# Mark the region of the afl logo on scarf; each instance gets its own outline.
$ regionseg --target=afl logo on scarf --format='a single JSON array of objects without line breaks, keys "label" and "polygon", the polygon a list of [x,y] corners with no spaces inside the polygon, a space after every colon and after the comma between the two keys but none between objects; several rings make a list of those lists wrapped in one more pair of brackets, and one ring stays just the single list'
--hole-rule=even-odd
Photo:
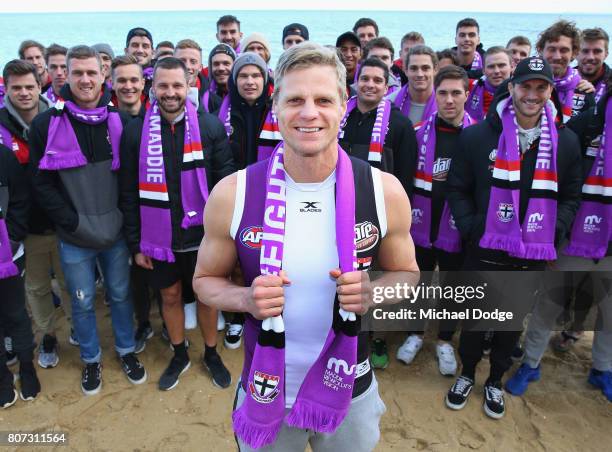
[{"label": "afl logo on scarf", "polygon": [[363,252],[367,251],[371,249],[378,243],[380,236],[378,228],[371,221],[366,221],[355,225],[356,245],[356,252]]},{"label": "afl logo on scarf", "polygon": [[240,233],[240,242],[246,247],[252,249],[260,249],[262,244],[263,234],[263,226],[251,226],[243,229]]}]

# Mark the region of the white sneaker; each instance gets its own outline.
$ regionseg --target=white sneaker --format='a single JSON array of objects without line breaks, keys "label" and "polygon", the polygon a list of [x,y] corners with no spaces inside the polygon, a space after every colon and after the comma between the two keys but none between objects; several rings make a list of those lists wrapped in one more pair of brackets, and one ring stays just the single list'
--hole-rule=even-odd
[{"label": "white sneaker", "polygon": [[456,372],[457,368],[457,363],[452,345],[446,343],[438,343],[436,346],[436,353],[438,358],[439,370],[442,375],[447,376],[454,376]]},{"label": "white sneaker", "polygon": [[218,331],[222,331],[225,329],[226,323],[225,319],[223,315],[222,311],[219,310],[218,313],[217,329]]},{"label": "white sneaker", "polygon": [[417,335],[409,335],[405,341],[398,349],[397,354],[397,359],[405,363],[406,364],[410,364],[414,359],[422,347],[423,343],[423,339]]},{"label": "white sneaker", "polygon": [[189,330],[197,328],[197,321],[196,302],[191,303],[184,304],[185,320],[185,329]]}]

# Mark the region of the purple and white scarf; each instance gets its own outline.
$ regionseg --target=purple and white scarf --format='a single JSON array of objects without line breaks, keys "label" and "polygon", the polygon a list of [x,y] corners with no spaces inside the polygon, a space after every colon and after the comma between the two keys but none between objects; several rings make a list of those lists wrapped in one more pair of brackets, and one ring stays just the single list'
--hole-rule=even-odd
[{"label": "purple and white scarf", "polygon": [[45,93],[45,97],[51,102],[55,104],[59,99],[59,98],[60,97],[55,94],[52,86],[50,86]]},{"label": "purple and white scarf", "polygon": [[[232,131],[231,124],[231,107],[230,98],[229,94],[224,96],[217,116],[223,124],[227,135],[229,137]],[[201,104],[205,111],[209,112],[208,108],[208,104],[211,92],[215,92],[211,89],[204,91],[201,100]],[[212,85],[213,81],[211,84],[212,89]]]},{"label": "purple and white scarf", "polygon": [[564,253],[568,255],[596,259],[602,258],[606,255],[612,235],[612,139],[612,98],[607,101],[603,134],[598,152],[590,172],[582,188],[582,201],[574,221],[570,237],[570,242]]},{"label": "purple and white scarf", "polygon": [[[404,116],[409,117],[412,102],[408,86],[408,84],[406,84],[398,91],[394,101],[394,105],[398,107]],[[433,92],[428,99],[423,113],[422,119],[418,123],[412,125],[415,127],[421,124],[431,116],[435,112],[437,112],[437,105],[435,101],[435,96]]]},{"label": "purple and white scarf", "polygon": [[[96,125],[107,122],[108,136],[112,150],[112,170],[118,170],[120,165],[119,150],[121,136],[123,128],[119,113],[113,111],[109,112],[108,107],[104,106],[86,110],[79,107],[71,101],[58,101],[53,108],[60,112],[56,115],[52,115],[49,126],[47,143],[43,157],[40,161],[39,168],[46,170],[59,170],[79,167],[87,165],[87,160],[82,152],[69,118],[71,116],[78,121],[88,125]],[[63,113],[64,107],[69,114]]]},{"label": "purple and white scarf", "polygon": [[554,246],[555,230],[557,215],[557,177],[556,162],[558,138],[551,103],[547,104],[541,117],[541,132],[530,196],[523,224],[519,224],[521,155],[516,115],[510,97],[498,105],[503,128],[499,141],[493,174],[484,235],[480,241],[480,246],[484,248],[505,251],[511,256],[531,260],[556,260],[557,254]]},{"label": "purple and white scarf", "polygon": [[601,80],[595,85],[595,93],[594,95],[596,103],[600,102],[599,101],[603,96],[605,94],[607,85],[606,80],[606,76],[603,76]]},{"label": "purple and white scarf", "polygon": [[0,207],[0,279],[5,279],[19,274],[18,269],[12,260],[13,256],[4,215],[4,213]]},{"label": "purple and white scarf", "polygon": [[[154,101],[145,116],[141,138],[139,161],[139,186],[141,225],[141,234],[140,249],[143,254],[160,261],[175,262],[175,257],[172,251],[172,230],[170,204],[166,180],[161,131],[161,119],[158,102]],[[208,198],[208,187],[204,163],[204,153],[201,140],[198,118],[195,106],[188,100],[185,104],[185,121],[184,142],[180,184],[182,205],[184,215],[181,225],[183,229],[203,225],[203,211]]]},{"label": "purple and white scarf", "polygon": [[[416,133],[417,141],[419,150],[417,168],[414,180],[415,191],[411,199],[412,211],[411,235],[415,244],[428,249],[432,247],[431,235],[432,193],[433,170],[436,148],[436,122],[437,114],[433,113],[425,123]],[[433,243],[433,247],[452,253],[461,252],[461,236],[455,225],[447,202],[445,201],[443,207],[437,238]],[[463,118],[463,129],[476,123],[466,111]]]},{"label": "purple and white scarf", "polygon": [[562,77],[554,79],[554,87],[557,93],[562,107],[563,123],[568,122],[572,115],[574,91],[582,79],[577,69],[570,67],[568,67],[565,74]]},{"label": "purple and white scarf", "polygon": [[[357,315],[340,309],[336,295],[332,326],[319,356],[308,372],[300,388],[294,405],[285,418],[285,330],[282,316],[265,319],[262,324],[249,372],[246,397],[241,407],[233,413],[233,425],[236,435],[252,448],[258,448],[271,444],[275,441],[284,421],[290,426],[322,433],[332,433],[342,424],[350,405],[356,369],[358,321]],[[286,197],[286,178],[284,166],[284,143],[280,142],[268,163],[263,238],[260,257],[260,274],[280,274],[283,256],[285,227]],[[355,223],[355,190],[351,161],[343,149],[338,146],[338,158],[336,168],[336,238],[340,269],[343,273],[355,271],[357,267],[354,229]],[[342,385],[326,385],[324,380],[330,360],[347,365]],[[275,380],[276,397],[261,399],[254,383],[262,379]]]},{"label": "purple and white scarf", "polygon": [[470,115],[473,118],[477,121],[483,120],[487,113],[484,108],[485,102],[485,91],[493,95],[495,94],[496,88],[491,85],[486,76],[482,76],[479,80],[475,81],[472,89],[465,104],[465,109]]},{"label": "purple and white scarf", "polygon": [[257,161],[265,160],[271,156],[279,142],[283,139],[279,129],[277,117],[276,116],[271,108],[269,108],[265,117],[262,129],[260,133],[257,148]]},{"label": "purple and white scarf", "polygon": [[471,70],[482,70],[483,68],[483,63],[482,58],[479,52],[475,51],[474,53],[474,57],[471,66]]},{"label": "purple and white scarf", "polygon": [[[382,154],[386,135],[388,131],[391,111],[391,103],[387,100],[383,98],[378,104],[376,112],[376,118],[373,127],[369,146],[368,161],[381,163],[382,159]],[[344,135],[344,128],[351,113],[358,105],[358,98],[355,96],[348,100],[346,112],[341,122],[338,135],[338,139],[342,139]]]}]

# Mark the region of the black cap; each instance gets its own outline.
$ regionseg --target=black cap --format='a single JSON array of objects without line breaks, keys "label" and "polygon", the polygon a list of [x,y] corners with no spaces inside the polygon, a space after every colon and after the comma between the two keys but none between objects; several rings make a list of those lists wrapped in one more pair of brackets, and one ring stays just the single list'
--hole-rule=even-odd
[{"label": "black cap", "polygon": [[146,29],[142,27],[138,27],[131,29],[128,33],[126,39],[126,47],[129,47],[130,40],[135,36],[137,32],[144,33],[151,43],[151,46],[153,46],[153,39],[151,33]]},{"label": "black cap", "polygon": [[336,41],[336,47],[340,47],[341,43],[347,40],[351,41],[357,45],[359,47],[361,47],[361,43],[358,37],[355,33],[351,31],[347,31],[339,36]]},{"label": "black cap", "polygon": [[535,57],[529,57],[522,60],[517,64],[512,77],[510,81],[514,84],[522,83],[527,80],[536,79],[540,79],[546,81],[551,84],[554,84],[553,79],[553,73],[551,67],[543,58],[537,56]]},{"label": "black cap", "polygon": [[309,41],[309,32],[306,26],[298,23],[293,23],[284,27],[282,34],[282,42],[284,43],[285,37],[293,35],[301,36],[304,40]]}]

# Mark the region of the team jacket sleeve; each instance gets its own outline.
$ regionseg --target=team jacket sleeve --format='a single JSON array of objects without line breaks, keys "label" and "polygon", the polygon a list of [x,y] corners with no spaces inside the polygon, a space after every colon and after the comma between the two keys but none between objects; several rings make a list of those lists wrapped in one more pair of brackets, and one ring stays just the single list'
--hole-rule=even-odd
[{"label": "team jacket sleeve", "polygon": [[140,252],[140,220],[139,199],[138,180],[139,144],[140,138],[139,129],[136,124],[138,121],[137,119],[124,130],[121,141],[121,162],[119,176],[120,193],[119,202],[119,207],[124,216],[123,229],[128,247],[133,254]]},{"label": "team jacket sleeve", "polygon": [[567,130],[567,145],[558,151],[564,152],[567,160],[563,173],[558,175],[559,179],[556,230],[555,233],[555,244],[558,245],[569,233],[574,219],[580,203],[582,187],[582,160],[580,146],[577,136],[569,130]]},{"label": "team jacket sleeve", "polygon": [[46,145],[46,137],[42,137],[45,129],[43,122],[44,118],[39,115],[33,122],[30,128],[29,142],[30,152],[30,161],[32,176],[33,193],[39,204],[46,212],[54,223],[69,232],[75,231],[78,225],[78,216],[75,210],[62,193],[61,186],[61,180],[57,171],[43,170],[39,169],[39,163],[43,156]]},{"label": "team jacket sleeve", "polygon": [[208,183],[210,191],[221,179],[236,171],[233,155],[224,126],[216,116],[210,115],[208,122],[210,143],[210,161],[207,174],[210,175]]},{"label": "team jacket sleeve", "polygon": [[28,230],[28,225],[30,201],[30,192],[24,172],[21,166],[12,152],[6,152],[6,158],[3,158],[8,176],[9,202],[6,218],[7,228],[10,240],[15,242],[19,242],[26,238]]},{"label": "team jacket sleeve", "polygon": [[409,119],[405,119],[405,123],[402,122],[403,126],[393,146],[394,174],[398,179],[409,196],[412,192],[415,172],[416,168],[417,150],[417,145],[416,134]]},{"label": "team jacket sleeve", "polygon": [[463,239],[468,240],[470,236],[476,213],[476,207],[474,199],[474,174],[470,162],[469,146],[467,146],[469,140],[463,132],[459,140],[458,152],[455,153],[452,159],[446,183],[446,198],[457,227]]}]

